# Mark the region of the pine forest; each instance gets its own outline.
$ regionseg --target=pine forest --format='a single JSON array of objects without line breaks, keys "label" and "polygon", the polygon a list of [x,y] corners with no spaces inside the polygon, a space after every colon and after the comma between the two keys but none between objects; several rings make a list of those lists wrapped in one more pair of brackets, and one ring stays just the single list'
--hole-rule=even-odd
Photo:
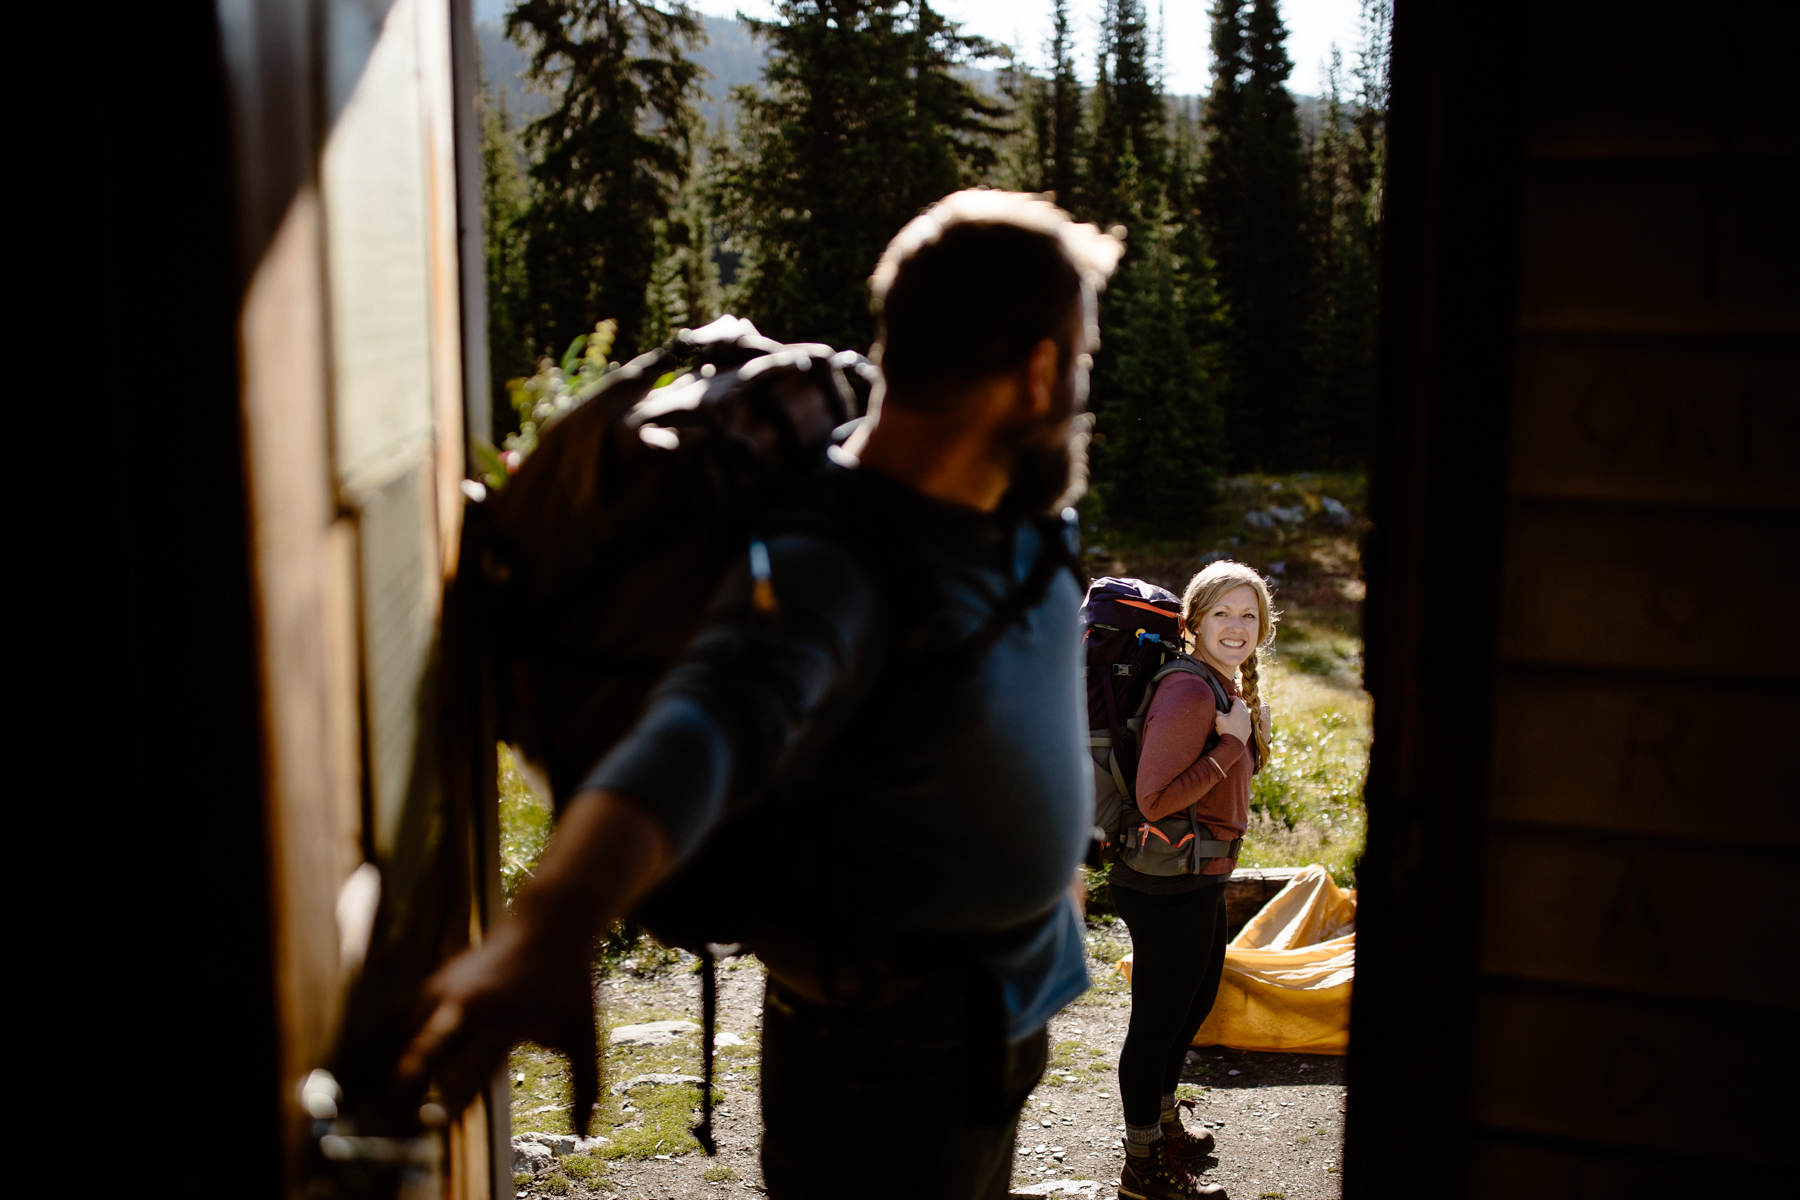
[{"label": "pine forest", "polygon": [[[517,0],[482,38],[482,131],[494,445],[519,438],[523,385],[545,359],[627,357],[728,311],[773,337],[867,351],[872,334],[866,279],[887,239],[918,210],[957,187],[990,186],[1049,193],[1079,219],[1126,229],[1127,254],[1101,301],[1102,344],[1092,378],[1092,485],[1083,523],[1155,538],[1192,520],[1234,473],[1361,468],[1370,438],[1391,0],[1362,0],[1359,45],[1334,48],[1323,96],[1297,97],[1278,0],[1212,0],[1209,46],[1165,45],[1156,5],[1140,0],[1101,0],[1096,11],[1044,0],[1051,32],[1044,45],[1010,47],[970,35],[925,0],[780,0],[769,20],[707,20],[684,4],[618,0]],[[1175,54],[1215,64],[1205,96],[1168,95],[1162,65]],[[1076,61],[1076,23],[1099,18],[1092,62]]]}]

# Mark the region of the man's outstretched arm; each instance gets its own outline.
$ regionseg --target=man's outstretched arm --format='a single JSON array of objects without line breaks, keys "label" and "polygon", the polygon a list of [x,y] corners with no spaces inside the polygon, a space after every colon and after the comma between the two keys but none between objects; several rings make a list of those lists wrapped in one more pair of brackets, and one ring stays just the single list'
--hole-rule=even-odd
[{"label": "man's outstretched arm", "polygon": [[534,875],[481,944],[458,955],[426,980],[415,1035],[397,1067],[404,1095],[418,1095],[433,1081],[458,1108],[472,1098],[519,1040],[530,1040],[569,1056],[574,1086],[574,1125],[585,1134],[599,1085],[590,970],[592,942],[668,876],[724,816],[732,793],[752,795],[825,711],[828,725],[854,711],[856,687],[866,686],[880,648],[880,595],[862,565],[834,542],[801,536],[775,539],[769,547],[783,600],[781,617],[769,622],[752,614],[749,574],[738,570],[719,590],[707,621],[650,698],[637,726],[602,758],[562,813]]},{"label": "man's outstretched arm", "polygon": [[485,939],[448,962],[428,979],[422,991],[418,1029],[397,1065],[398,1083],[403,1095],[419,1096],[429,1082],[437,1082],[451,1111],[458,1111],[474,1097],[519,1040],[530,1040],[568,1056],[573,1080],[573,1125],[585,1137],[599,1089],[598,1053],[590,970],[593,939],[627,911],[668,873],[672,862],[666,833],[639,803],[615,790],[578,792],[562,815],[534,874],[515,899],[511,914],[497,922]]}]

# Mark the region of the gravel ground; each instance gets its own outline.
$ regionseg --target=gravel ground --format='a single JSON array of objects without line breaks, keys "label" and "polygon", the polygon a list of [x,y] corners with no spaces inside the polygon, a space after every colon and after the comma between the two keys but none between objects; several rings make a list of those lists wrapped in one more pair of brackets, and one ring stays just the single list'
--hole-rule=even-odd
[{"label": "gravel ground", "polygon": [[[1189,1119],[1215,1129],[1217,1154],[1201,1178],[1224,1186],[1232,1200],[1338,1200],[1345,1100],[1344,1058],[1258,1053],[1211,1047],[1190,1052],[1182,1093],[1197,1101]],[[1090,925],[1090,967],[1096,986],[1051,1022],[1052,1065],[1022,1113],[1013,1187],[1017,1193],[1113,1197],[1123,1154],[1115,1068],[1129,1013],[1129,989],[1114,963],[1130,945],[1124,925]],[[716,1158],[690,1152],[665,1158],[617,1159],[603,1178],[577,1183],[546,1170],[516,1193],[527,1200],[554,1195],[684,1200],[763,1193],[756,1148],[761,1135],[757,1072],[742,1058],[719,1064],[717,1084],[725,1096],[715,1115]],[[699,1020],[699,979],[678,965],[642,976],[617,971],[599,985],[608,1026],[626,1023],[634,1013],[679,1011]],[[720,973],[718,1030],[759,1042],[762,969],[752,960],[739,960]]]}]

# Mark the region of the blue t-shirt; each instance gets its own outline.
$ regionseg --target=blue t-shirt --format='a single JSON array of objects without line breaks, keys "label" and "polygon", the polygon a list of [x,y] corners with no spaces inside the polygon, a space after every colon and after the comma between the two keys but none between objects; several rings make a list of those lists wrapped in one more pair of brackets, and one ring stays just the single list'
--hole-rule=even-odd
[{"label": "blue t-shirt", "polygon": [[772,889],[777,875],[806,880],[811,898],[785,894],[781,904],[828,905],[836,919],[821,928],[866,929],[954,945],[977,959],[999,983],[1010,1039],[1032,1034],[1087,987],[1081,919],[1066,889],[1088,845],[1092,803],[1080,656],[1080,587],[1070,571],[1057,571],[1044,594],[983,649],[964,651],[1041,560],[1053,527],[934,500],[873,471],[833,466],[823,473],[811,508],[822,520],[797,524],[767,542],[779,612],[756,614],[748,565],[723,583],[699,632],[651,697],[635,729],[589,773],[581,787],[610,787],[645,802],[668,832],[679,863],[725,822],[767,813],[786,830],[782,844],[808,859],[759,876]]}]

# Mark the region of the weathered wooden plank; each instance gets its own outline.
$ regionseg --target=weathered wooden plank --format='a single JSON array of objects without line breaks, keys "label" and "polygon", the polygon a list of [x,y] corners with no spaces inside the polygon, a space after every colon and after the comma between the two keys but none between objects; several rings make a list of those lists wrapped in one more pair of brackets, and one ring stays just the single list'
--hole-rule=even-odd
[{"label": "weathered wooden plank", "polygon": [[344,694],[345,672],[330,660],[349,624],[332,607],[343,599],[336,509],[330,494],[324,395],[324,338],[320,320],[319,211],[315,195],[298,195],[249,280],[240,323],[246,457],[260,644],[258,671],[262,689],[270,893],[274,915],[275,990],[281,1030],[280,1067],[290,1182],[305,1170],[307,1117],[298,1104],[299,1081],[325,1059],[337,1032],[342,981],[333,913],[338,886],[350,871],[360,831],[360,804],[333,791],[358,768],[335,758],[345,747],[342,703],[353,715],[355,693]]},{"label": "weathered wooden plank", "polygon": [[395,3],[369,46],[370,7],[342,0],[327,6],[328,64],[334,105],[344,96],[321,159],[321,182],[327,214],[334,466],[339,484],[355,491],[370,473],[391,476],[396,458],[410,462],[410,447],[431,441],[433,420],[432,379],[431,266],[428,255],[428,206],[421,113],[419,46],[414,0]]},{"label": "weathered wooden plank", "polygon": [[420,106],[426,254],[429,277],[429,316],[432,351],[430,371],[432,417],[436,434],[435,520],[439,533],[438,561],[446,578],[453,572],[457,553],[462,480],[466,477],[466,453],[463,432],[464,383],[462,373],[460,269],[457,218],[457,188],[452,47],[448,4],[417,4]]},{"label": "weathered wooden plank", "polygon": [[[1472,1118],[1493,1129],[1655,1152],[1688,1145],[1700,1135],[1714,1154],[1753,1163],[1774,1161],[1787,1152],[1788,1108],[1749,1088],[1706,1086],[1706,1063],[1724,1063],[1740,1076],[1743,1063],[1766,1062],[1772,1080],[1784,1079],[1795,1066],[1790,1014],[1780,1011],[1704,1005],[1651,1005],[1629,997],[1584,996],[1512,987],[1486,990],[1478,1000]],[[1693,1067],[1693,1086],[1683,1087],[1675,1070],[1683,1064]]]},{"label": "weathered wooden plank", "polygon": [[1445,1187],[1444,1194],[1466,1195],[1473,1200],[1516,1200],[1524,1195],[1536,1200],[1636,1200],[1669,1194],[1671,1178],[1705,1182],[1697,1191],[1710,1196],[1778,1195],[1792,1187],[1791,1169],[1786,1166],[1745,1164],[1718,1160],[1710,1155],[1710,1138],[1701,1130],[1683,1146],[1663,1147],[1654,1155],[1633,1155],[1596,1147],[1552,1147],[1478,1140],[1473,1152],[1467,1190]]},{"label": "weathered wooden plank", "polygon": [[1645,843],[1604,838],[1569,838],[1552,831],[1497,828],[1489,835],[1479,968],[1489,974],[1681,998],[1765,1004],[1781,1003],[1795,982],[1788,951],[1800,938],[1800,915],[1789,908],[1791,889],[1782,860],[1770,855],[1747,859],[1710,846],[1702,807],[1686,837]]},{"label": "weathered wooden plank", "polygon": [[[1797,147],[1793,124],[1767,118],[1782,108],[1781,84],[1793,38],[1776,36],[1753,20],[1710,20],[1705,37],[1708,58],[1730,72],[1732,86],[1674,88],[1658,86],[1654,81],[1692,76],[1695,48],[1680,9],[1635,4],[1535,4],[1521,7],[1527,15],[1523,105],[1528,153],[1535,157],[1645,157],[1793,153]],[[1770,5],[1764,14],[1771,17],[1785,6]]]},{"label": "weathered wooden plank", "polygon": [[365,713],[372,841],[379,860],[391,860],[397,849],[395,840],[409,804],[429,802],[439,764],[419,756],[422,721],[430,714],[430,697],[421,693],[436,628],[440,582],[436,557],[438,533],[433,516],[434,465],[428,443],[420,447],[416,464],[381,491],[364,496],[359,514]]},{"label": "weathered wooden plank", "polygon": [[1800,805],[1764,803],[1767,795],[1800,796],[1800,759],[1779,751],[1800,727],[1800,693],[1781,688],[1745,689],[1728,683],[1586,678],[1536,670],[1511,670],[1499,675],[1490,811],[1497,820],[1678,838],[1699,835],[1719,844],[1800,845]]},{"label": "weathered wooden plank", "polygon": [[1520,263],[1519,321],[1525,332],[1775,335],[1800,333],[1800,290],[1793,286],[1794,265],[1800,261],[1800,232],[1790,218],[1795,180],[1792,169],[1771,164],[1538,162],[1527,167],[1521,217],[1523,238],[1531,250]]},{"label": "weathered wooden plank", "polygon": [[1525,338],[1518,356],[1509,487],[1513,495],[1610,501],[1789,507],[1800,505],[1800,491],[1793,482],[1800,469],[1800,354],[1794,343],[1741,339]]},{"label": "weathered wooden plank", "polygon": [[[1792,519],[1754,515],[1701,515],[1572,510],[1517,504],[1509,522],[1500,639],[1500,657],[1507,662],[1692,672],[1710,681],[1733,676],[1763,678],[1800,676],[1800,640],[1780,635],[1791,613],[1800,610],[1800,580],[1791,569],[1797,533]],[[1752,653],[1746,643],[1748,631],[1775,631],[1756,639]]]}]

